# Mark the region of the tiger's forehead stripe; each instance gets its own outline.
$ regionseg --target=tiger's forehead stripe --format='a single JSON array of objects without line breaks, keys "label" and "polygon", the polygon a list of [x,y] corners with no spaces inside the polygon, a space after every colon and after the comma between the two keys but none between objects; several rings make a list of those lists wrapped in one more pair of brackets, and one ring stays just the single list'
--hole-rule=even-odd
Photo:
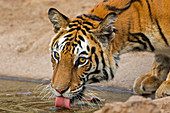
[{"label": "tiger's forehead stripe", "polygon": [[[87,33],[85,32],[91,33],[90,31],[91,29],[95,29],[99,23],[102,19],[96,16],[87,14],[83,14],[83,15],[78,16],[73,20],[71,21],[66,29],[63,29],[57,33],[54,37],[52,42],[54,42],[50,44],[51,50],[54,47],[57,41],[60,37],[64,37],[66,36],[63,36],[61,35],[66,33],[67,35],[68,35],[67,37],[71,37],[71,35],[76,34],[73,32],[80,30],[81,30],[81,31],[83,35],[87,35]],[[77,36],[79,37],[79,39],[83,41],[84,40],[81,35]],[[70,38],[70,40],[75,38],[72,38],[74,37]],[[70,34],[68,34],[67,34],[69,31]]]},{"label": "tiger's forehead stripe", "polygon": [[[61,38],[58,40],[55,48],[58,48],[57,51],[60,55],[61,53],[65,54],[69,52],[72,56],[73,54],[75,55],[74,60],[74,64],[76,61],[79,57],[79,56],[83,56],[88,57],[88,53],[89,51],[87,50],[88,46],[89,45],[88,40],[84,39],[82,42],[82,40],[78,40],[77,38],[77,41],[70,41],[71,38],[72,40],[73,37],[61,37],[63,38]],[[74,37],[74,38],[75,38],[75,35]],[[74,40],[76,39],[73,39]],[[68,41],[65,41],[66,40]]]},{"label": "tiger's forehead stripe", "polygon": [[[84,18],[88,18],[86,17],[88,16],[81,15],[82,18],[79,18],[80,16],[75,19],[69,23],[68,27],[65,30],[65,32],[63,32],[55,36],[58,37],[60,34],[61,39],[59,38],[55,38],[54,37],[55,42],[54,40],[52,45],[51,43],[51,47],[52,47],[56,48],[57,46],[55,45],[59,44],[58,45],[69,42],[72,42],[72,44],[75,48],[76,45],[79,45],[82,49],[82,42],[85,42],[85,40],[84,36],[87,36],[87,33],[91,33],[90,30],[90,29],[94,29],[96,27],[94,27],[95,25],[93,23],[86,20],[87,21],[84,21],[85,19]],[[62,34],[62,33],[66,35],[64,35],[62,36]],[[57,40],[59,39],[60,41]]]},{"label": "tiger's forehead stripe", "polygon": [[56,42],[54,49],[55,48],[59,50],[58,52],[61,52],[62,51],[66,53],[66,52],[70,52],[72,54],[76,54],[81,52],[82,51],[86,50],[88,45],[88,42],[85,38],[81,32],[82,31],[78,31],[74,30],[73,30],[70,35],[70,32],[69,32],[63,36],[57,41]]}]

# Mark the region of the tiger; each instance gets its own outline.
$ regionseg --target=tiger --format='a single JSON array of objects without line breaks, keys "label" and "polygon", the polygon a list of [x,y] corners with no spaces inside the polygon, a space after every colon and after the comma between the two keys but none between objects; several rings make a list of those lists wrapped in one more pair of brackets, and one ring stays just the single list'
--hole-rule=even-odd
[{"label": "tiger", "polygon": [[55,34],[50,43],[51,59],[53,69],[53,73],[50,85],[52,91],[56,97],[64,97],[69,99],[74,100],[83,96],[86,85],[97,82],[106,81],[113,79],[115,74],[118,67],[119,56],[122,54],[133,51],[144,51],[151,52],[155,54],[154,61],[150,73],[143,75],[139,76],[135,81],[133,87],[134,93],[139,95],[155,93],[156,98],[166,97],[165,96],[170,96],[170,31],[168,26],[170,26],[170,13],[168,12],[170,9],[170,3],[166,0],[103,0],[100,2],[86,13],[79,15],[73,19],[70,19],[66,16],[54,8],[50,8],[48,12],[48,17],[50,21],[53,25],[53,29]]}]

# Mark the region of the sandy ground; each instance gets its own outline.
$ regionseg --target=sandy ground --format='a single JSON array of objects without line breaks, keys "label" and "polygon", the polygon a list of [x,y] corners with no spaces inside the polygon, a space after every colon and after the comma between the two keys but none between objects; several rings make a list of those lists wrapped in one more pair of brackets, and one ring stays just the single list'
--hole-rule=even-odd
[{"label": "sandy ground", "polygon": [[[75,16],[86,12],[101,0],[0,0],[0,60],[0,75],[3,76],[20,77],[38,79],[47,79],[51,78],[52,72],[51,64],[50,60],[49,43],[51,38],[54,34],[52,30],[52,25],[49,21],[47,15],[48,9],[51,7],[57,8],[57,9],[70,18],[74,18]],[[150,68],[153,61],[153,54],[147,53],[129,53],[121,56],[121,59],[119,64],[119,68],[114,80],[111,81],[105,84],[105,86],[112,87],[117,87],[132,90],[132,85],[136,77],[142,74],[144,74],[150,71]]]}]

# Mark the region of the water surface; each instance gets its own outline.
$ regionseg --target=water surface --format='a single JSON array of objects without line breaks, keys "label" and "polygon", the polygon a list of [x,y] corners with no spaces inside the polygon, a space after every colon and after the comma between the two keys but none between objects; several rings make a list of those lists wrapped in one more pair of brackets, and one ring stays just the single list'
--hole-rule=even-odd
[{"label": "water surface", "polygon": [[73,109],[74,110],[70,110],[62,108],[56,108],[55,105],[55,97],[49,90],[47,85],[42,85],[39,80],[39,84],[35,81],[26,81],[10,80],[0,79],[0,112],[10,112],[21,113],[26,112],[35,113],[47,113],[51,112],[64,113],[91,113],[101,108],[106,102],[121,101],[126,101],[132,94],[132,92],[130,91],[121,90],[117,89],[113,89],[97,87],[91,87],[89,86],[86,91],[85,94],[95,95],[101,98],[101,99],[105,99],[105,101],[97,101],[94,103],[87,101],[79,101],[72,105]]}]

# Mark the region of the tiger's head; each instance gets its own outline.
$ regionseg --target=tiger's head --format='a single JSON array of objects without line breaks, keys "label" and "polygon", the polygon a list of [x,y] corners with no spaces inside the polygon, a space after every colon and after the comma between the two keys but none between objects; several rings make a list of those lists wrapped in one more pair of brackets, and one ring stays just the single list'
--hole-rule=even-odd
[{"label": "tiger's head", "polygon": [[50,8],[48,14],[48,16],[53,25],[54,29],[55,35],[52,39],[50,46],[51,54],[51,58],[53,69],[53,74],[51,82],[51,88],[53,92],[56,96],[62,96],[70,99],[79,98],[83,95],[83,92],[85,88],[85,84],[93,83],[95,82],[99,82],[103,80],[108,80],[113,78],[117,65],[116,61],[112,53],[112,46],[110,45],[111,41],[114,37],[114,33],[115,27],[114,29],[113,24],[117,19],[117,14],[113,13],[108,14],[104,19],[100,19],[88,14],[81,15],[72,20],[71,20],[62,14],[57,10],[53,8]]}]

